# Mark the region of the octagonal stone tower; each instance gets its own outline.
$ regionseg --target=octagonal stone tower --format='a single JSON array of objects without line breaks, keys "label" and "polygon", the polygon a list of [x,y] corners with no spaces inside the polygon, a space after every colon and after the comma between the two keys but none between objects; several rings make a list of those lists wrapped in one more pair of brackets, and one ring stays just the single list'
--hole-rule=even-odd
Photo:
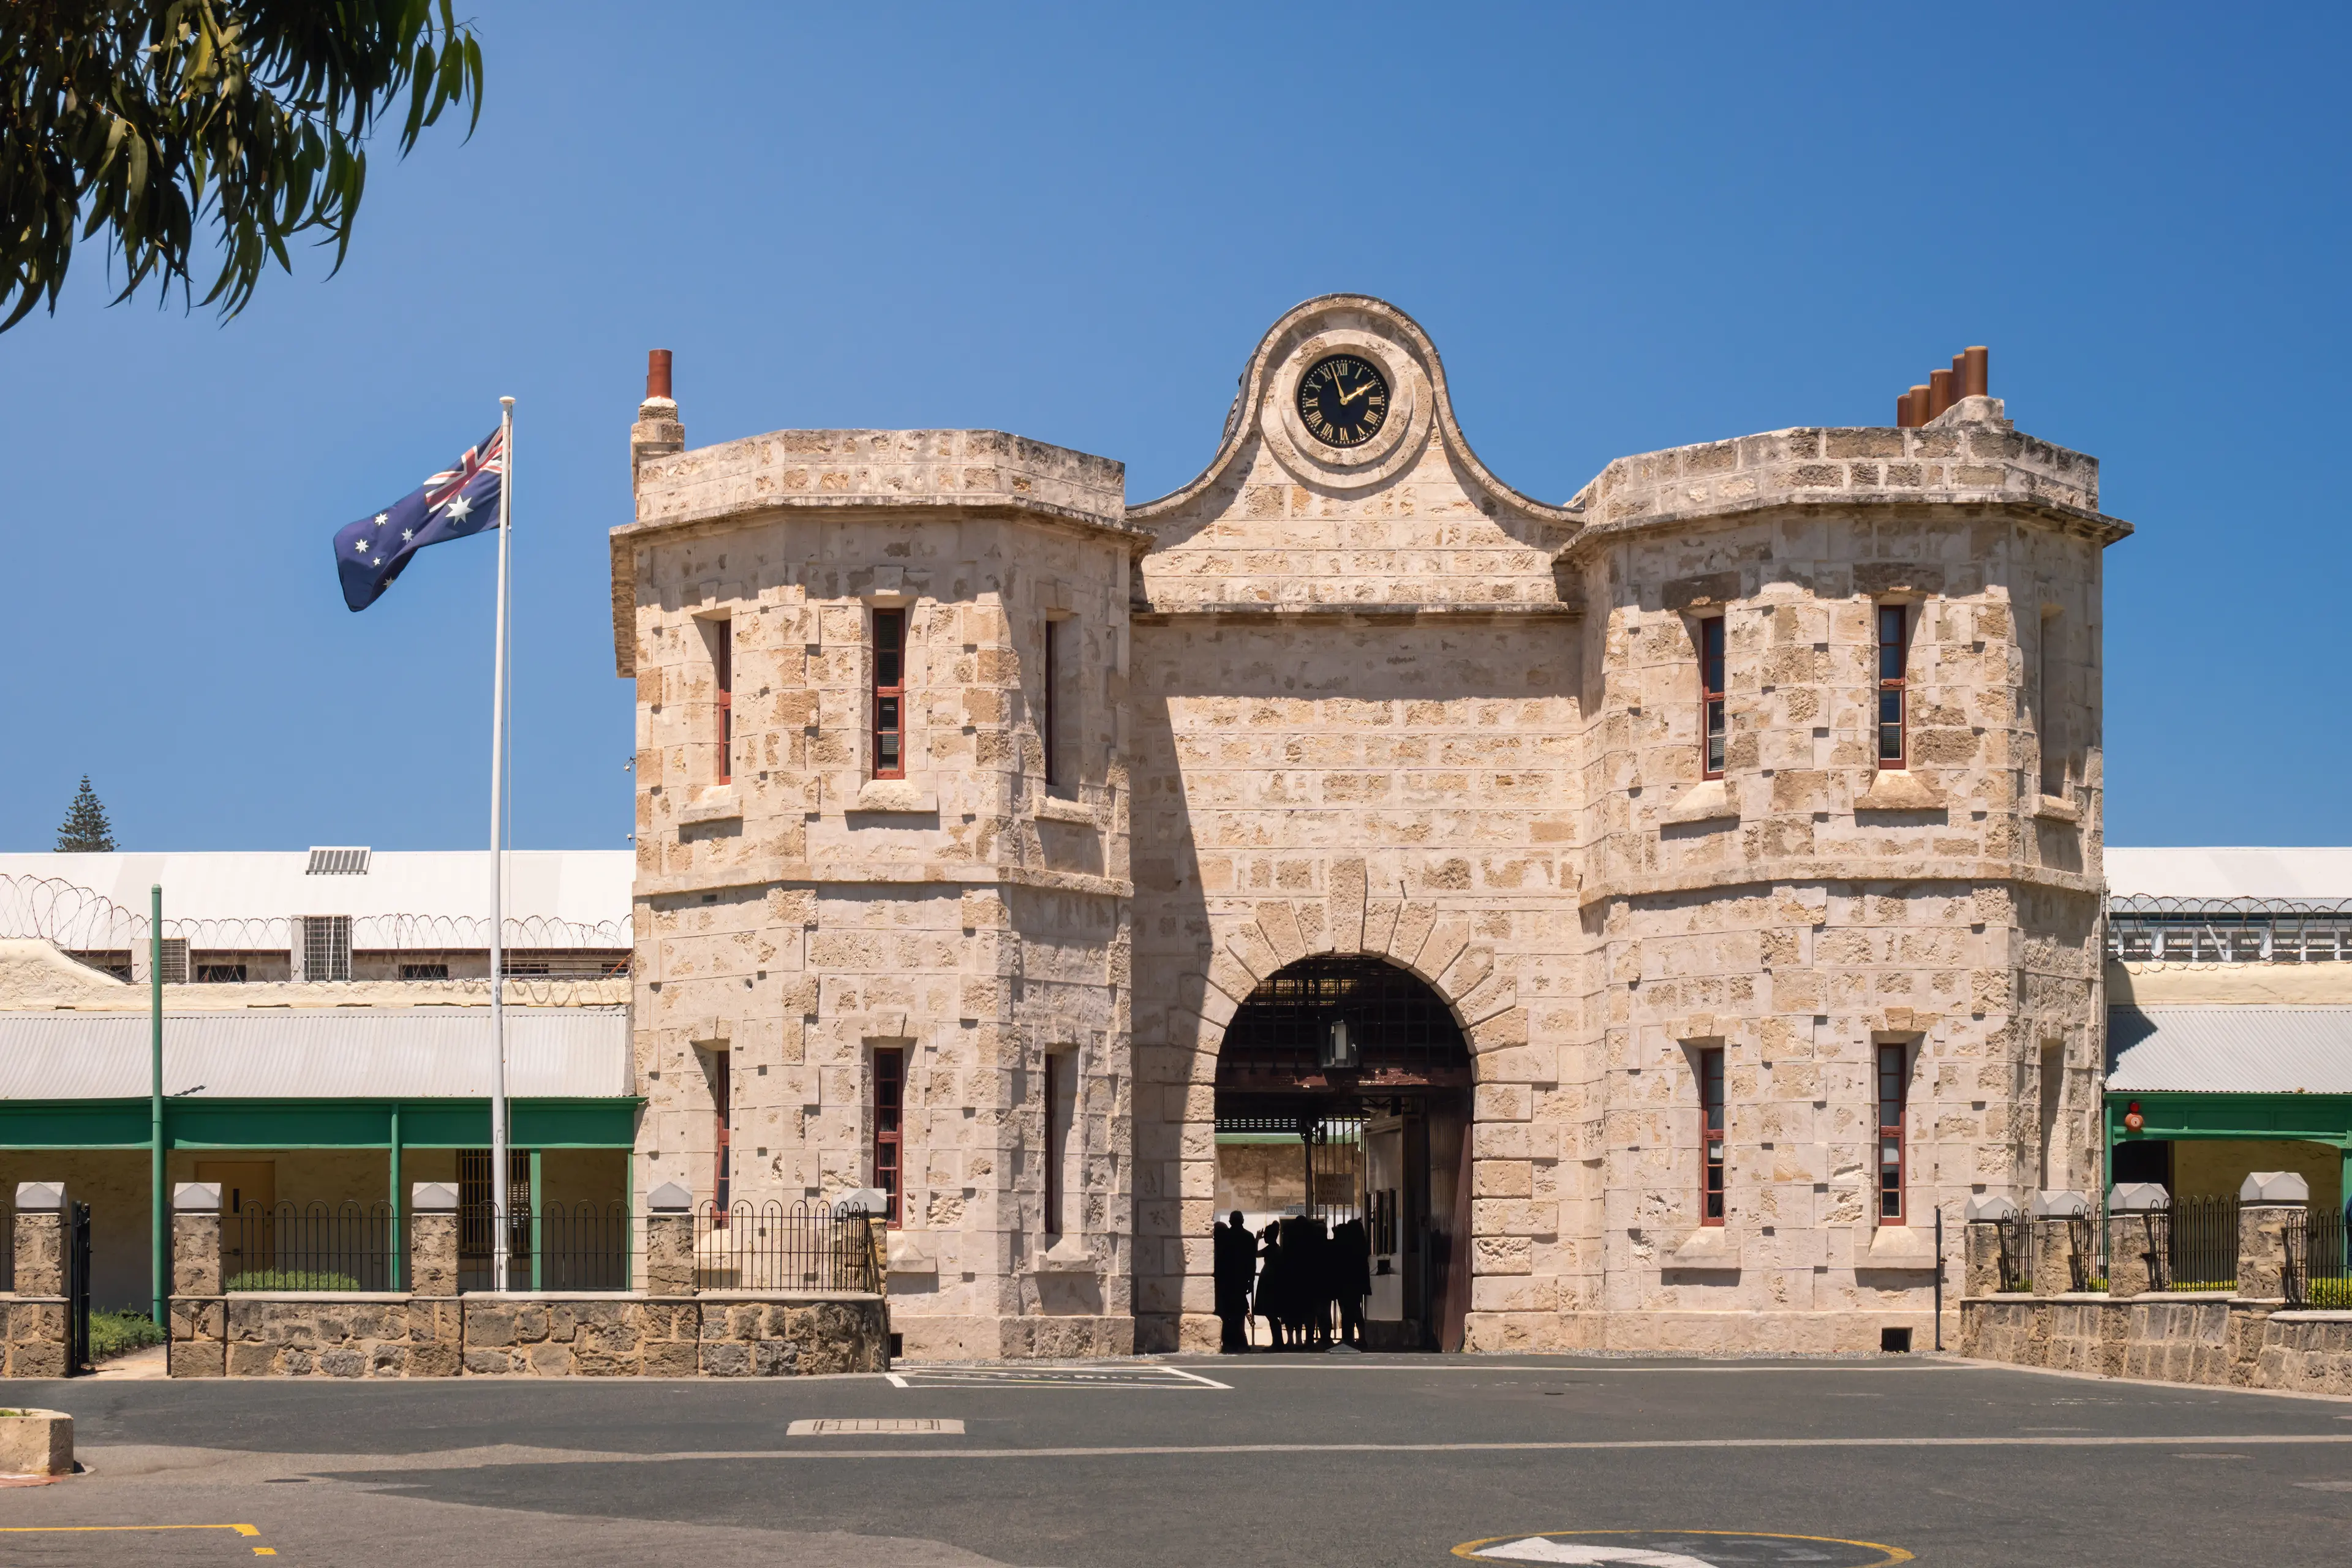
[{"label": "octagonal stone tower", "polygon": [[2101,550],[2129,529],[2098,511],[2095,462],[2020,435],[1983,395],[1918,428],[1794,429],[1618,460],[1565,506],[1521,495],[1485,468],[1460,431],[1435,346],[1401,310],[1341,294],[1289,311],[1253,352],[1211,465],[1173,495],[1129,507],[1118,464],[988,431],[794,431],[688,452],[664,385],[633,430],[637,518],[614,534],[615,653],[638,683],[638,1054],[647,1101],[638,1177],[716,1193],[723,1142],[730,1197],[786,1201],[893,1188],[892,1314],[910,1356],[1213,1348],[1212,1224],[1223,1127],[1344,1127],[1365,1152],[1328,1193],[1307,1153],[1309,1213],[1382,1215],[1371,1307],[1386,1341],[1486,1348],[1861,1349],[1930,1321],[1933,1215],[1971,1195],[2096,1184]]}]

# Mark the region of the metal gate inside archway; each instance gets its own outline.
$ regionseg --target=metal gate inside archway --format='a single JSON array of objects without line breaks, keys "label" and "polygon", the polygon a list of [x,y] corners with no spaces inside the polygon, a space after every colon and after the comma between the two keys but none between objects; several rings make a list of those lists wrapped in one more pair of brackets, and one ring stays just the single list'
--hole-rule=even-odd
[{"label": "metal gate inside archway", "polygon": [[[1468,1300],[1469,1114],[1471,1068],[1467,1046],[1444,999],[1412,973],[1370,956],[1323,955],[1295,963],[1262,982],[1237,1011],[1223,1035],[1215,1083],[1218,1219],[1238,1209],[1265,1248],[1296,1236],[1318,1249],[1326,1237],[1344,1237],[1362,1253],[1362,1342],[1372,1350],[1459,1349]],[[1326,1314],[1336,1326],[1348,1315],[1310,1290],[1306,1317]],[[1253,1342],[1268,1342],[1273,1319],[1253,1324]],[[1336,1252],[1325,1270],[1344,1280],[1349,1267]],[[1296,1284],[1275,1294],[1297,1309]]]}]

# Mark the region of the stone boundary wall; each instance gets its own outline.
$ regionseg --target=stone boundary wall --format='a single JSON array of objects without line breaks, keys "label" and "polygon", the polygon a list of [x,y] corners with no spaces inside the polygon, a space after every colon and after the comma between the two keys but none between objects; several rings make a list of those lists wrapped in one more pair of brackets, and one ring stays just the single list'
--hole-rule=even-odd
[{"label": "stone boundary wall", "polygon": [[257,1293],[173,1300],[170,1371],[173,1377],[223,1376],[385,1378],[479,1376],[774,1376],[887,1371],[889,1365],[887,1303],[878,1295],[717,1295],[667,1299],[623,1294],[415,1296],[373,1293],[320,1295]]},{"label": "stone boundary wall", "polygon": [[1962,1300],[1958,1349],[1963,1355],[2027,1366],[2192,1384],[2352,1395],[2352,1311],[2284,1310],[2278,1302],[2211,1293],[2177,1292],[2121,1299],[2084,1293],[2042,1299],[2017,1294]]}]

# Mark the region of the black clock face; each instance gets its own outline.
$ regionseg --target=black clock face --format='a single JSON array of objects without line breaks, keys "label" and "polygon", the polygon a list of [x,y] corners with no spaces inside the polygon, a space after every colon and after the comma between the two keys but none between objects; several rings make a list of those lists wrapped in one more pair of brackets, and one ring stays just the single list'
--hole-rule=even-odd
[{"label": "black clock face", "polygon": [[1352,447],[1369,440],[1381,426],[1389,413],[1390,386],[1381,372],[1366,359],[1343,353],[1324,358],[1310,367],[1299,380],[1297,394],[1297,413],[1310,436],[1338,448]]}]

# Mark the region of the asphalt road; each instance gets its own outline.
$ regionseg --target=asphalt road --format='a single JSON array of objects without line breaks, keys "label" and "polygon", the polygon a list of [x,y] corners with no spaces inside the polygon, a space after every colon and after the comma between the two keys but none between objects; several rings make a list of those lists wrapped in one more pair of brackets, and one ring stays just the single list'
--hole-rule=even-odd
[{"label": "asphalt road", "polygon": [[[1276,1564],[1435,1568],[1470,1542],[1490,1561],[1796,1564],[1858,1568],[1907,1552],[1927,1564],[2342,1564],[2352,1561],[2352,1402],[2101,1382],[1917,1357],[1775,1362],[1541,1357],[1261,1357],[1098,1363],[1076,1369],[903,1369],[903,1384],[877,1377],[736,1382],[80,1383],[10,1384],[8,1400],[71,1410],[88,1474],[47,1487],[0,1489],[0,1563],[228,1564],[267,1556],[306,1568],[442,1568],[471,1563],[802,1568]],[[793,1420],[872,1417],[961,1422],[961,1434],[790,1436]]]}]

